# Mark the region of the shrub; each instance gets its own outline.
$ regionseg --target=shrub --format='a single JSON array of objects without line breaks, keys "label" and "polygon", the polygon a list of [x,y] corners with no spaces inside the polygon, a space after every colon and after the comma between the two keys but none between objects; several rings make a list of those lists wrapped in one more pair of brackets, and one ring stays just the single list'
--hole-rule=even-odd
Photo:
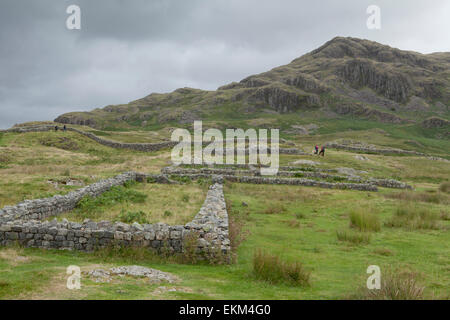
[{"label": "shrub", "polygon": [[197,232],[192,231],[183,236],[183,250],[181,256],[181,262],[187,264],[195,264],[198,262],[197,247],[198,240],[200,236]]},{"label": "shrub", "polygon": [[129,223],[137,222],[141,224],[144,224],[148,223],[147,216],[143,211],[131,212],[125,212],[123,209],[118,218],[120,222]]},{"label": "shrub", "polygon": [[165,218],[166,217],[168,217],[172,216],[172,212],[168,210],[167,209],[164,213]]},{"label": "shrub", "polygon": [[253,259],[253,272],[257,279],[263,280],[272,283],[285,283],[296,286],[308,286],[310,283],[310,272],[305,270],[302,263],[298,262],[290,262],[284,261],[278,256],[267,253],[261,250],[257,250],[254,254]]},{"label": "shrub", "polygon": [[381,277],[381,289],[374,289],[370,290],[365,287],[359,290],[359,292],[351,298],[362,300],[419,300],[423,298],[424,287],[419,285],[417,278],[417,274],[410,271],[392,271],[388,269],[386,272],[382,272]]},{"label": "shrub", "polygon": [[389,227],[395,227],[399,228],[402,227],[410,230],[419,229],[440,229],[441,227],[438,220],[439,219],[439,215],[425,208],[421,208],[411,205],[404,205],[397,207],[391,219],[384,224]]},{"label": "shrub", "polygon": [[304,219],[305,218],[305,214],[301,213],[296,213],[295,215],[296,219],[301,220],[299,219]]},{"label": "shrub", "polygon": [[377,232],[381,230],[381,223],[378,217],[378,216],[373,213],[365,211],[361,211],[361,209],[355,209],[350,212],[350,220],[351,226],[357,228],[361,231],[373,231]]},{"label": "shrub", "polygon": [[450,182],[449,181],[445,182],[441,183],[441,184],[439,188],[440,191],[446,193],[450,193]]},{"label": "shrub", "polygon": [[339,230],[336,232],[337,238],[338,240],[348,242],[359,245],[360,244],[366,244],[370,243],[371,238],[370,234],[362,232],[357,232],[349,230]]},{"label": "shrub", "polygon": [[188,194],[183,194],[182,199],[182,201],[187,203],[188,201],[189,203],[190,198]]}]

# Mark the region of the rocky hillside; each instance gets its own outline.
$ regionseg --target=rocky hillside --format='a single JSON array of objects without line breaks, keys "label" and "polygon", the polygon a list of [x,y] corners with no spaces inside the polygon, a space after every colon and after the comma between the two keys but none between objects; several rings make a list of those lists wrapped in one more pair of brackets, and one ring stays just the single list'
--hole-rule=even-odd
[{"label": "rocky hillside", "polygon": [[166,94],[153,94],[125,105],[116,105],[94,110],[90,112],[77,112],[64,114],[55,119],[56,123],[83,124],[98,128],[121,127],[147,127],[157,124],[183,124],[190,123],[195,119],[231,119],[244,115],[248,118],[258,118],[262,113],[275,115],[312,113],[319,117],[354,117],[396,124],[414,122],[421,123],[425,118],[438,117],[444,121],[428,121],[423,127],[443,124],[448,125],[450,100],[450,53],[423,54],[401,50],[367,40],[337,37],[317,49],[294,60],[289,64],[219,87],[215,92],[189,88],[182,88]]}]

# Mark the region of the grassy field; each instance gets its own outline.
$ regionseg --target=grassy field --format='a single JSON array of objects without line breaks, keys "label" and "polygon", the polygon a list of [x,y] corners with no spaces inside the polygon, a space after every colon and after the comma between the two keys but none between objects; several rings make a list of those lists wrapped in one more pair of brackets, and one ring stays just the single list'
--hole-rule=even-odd
[{"label": "grassy field", "polygon": [[[422,157],[367,155],[368,161],[357,160],[351,152],[327,150],[326,157],[280,155],[281,166],[301,159],[317,161],[317,168],[350,168],[366,171],[366,176],[398,179],[414,186],[414,192],[380,188],[379,192],[336,190],[294,186],[274,186],[225,183],[225,195],[233,222],[243,226],[240,234],[245,238],[237,250],[237,262],[229,265],[185,264],[141,250],[131,249],[114,252],[106,250],[90,253],[45,250],[16,247],[0,248],[0,299],[284,299],[337,299],[366,297],[361,291],[367,280],[366,268],[370,265],[380,265],[383,274],[408,275],[424,290],[421,298],[449,298],[450,278],[450,198],[448,185],[450,166],[447,162],[431,161]],[[47,181],[63,181],[69,178],[88,184],[125,171],[157,172],[169,163],[170,151],[143,153],[105,147],[73,132],[48,133],[0,134],[0,207],[13,204],[25,199],[39,198],[64,193],[79,187],[60,184],[56,187]],[[207,184],[192,182],[184,185],[137,184],[111,194],[101,203],[89,203],[59,217],[78,221],[88,218],[95,220],[120,219],[130,213],[143,212],[147,222],[185,223],[193,217],[203,202],[207,188]],[[133,264],[147,266],[178,275],[181,280],[174,284],[149,284],[140,279],[126,278],[115,279],[110,283],[97,283],[83,275],[81,290],[66,290],[66,267],[77,264],[83,270]],[[407,148],[407,140],[420,141],[426,151],[449,157],[439,145],[447,146],[449,141],[411,135],[407,137],[407,129],[386,129],[384,133],[367,127],[359,133],[332,131],[313,136],[294,138],[296,144],[309,151],[315,143],[349,137],[379,145]],[[133,142],[149,142],[139,138],[143,132],[115,132],[104,134],[110,139]],[[269,261],[280,276],[272,277],[256,268],[258,261]],[[282,275],[308,274],[308,281],[292,281]],[[122,199],[124,193],[126,200],[111,204],[110,199]]]}]

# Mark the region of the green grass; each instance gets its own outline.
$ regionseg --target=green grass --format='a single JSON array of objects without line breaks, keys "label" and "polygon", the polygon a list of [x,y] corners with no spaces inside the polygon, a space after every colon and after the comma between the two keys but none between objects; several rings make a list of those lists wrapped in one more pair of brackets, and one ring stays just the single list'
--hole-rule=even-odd
[{"label": "green grass", "polygon": [[379,217],[374,213],[369,211],[369,208],[360,208],[351,210],[350,214],[350,218],[351,226],[355,227],[361,231],[365,232],[368,231],[373,231],[377,232],[381,230],[381,223]]},{"label": "green grass", "polygon": [[310,272],[305,270],[302,263],[297,261],[293,262],[287,262],[282,260],[279,256],[268,253],[261,250],[255,252],[253,259],[253,272],[256,278],[262,280],[266,281],[272,284],[275,283],[286,283],[295,286],[308,286],[310,283]]},{"label": "green grass", "polygon": [[[230,265],[184,264],[157,256],[145,251],[101,252],[89,253],[17,248],[0,248],[0,298],[130,299],[341,299],[360,292],[367,279],[366,269],[370,265],[390,266],[420,274],[417,285],[425,287],[422,298],[445,298],[450,286],[449,266],[450,222],[448,218],[448,184],[450,166],[447,162],[430,161],[426,158],[368,155],[369,161],[358,161],[351,152],[328,150],[324,158],[305,156],[280,155],[282,166],[300,159],[319,161],[318,167],[335,169],[345,167],[367,171],[367,177],[395,178],[413,185],[414,191],[402,191],[380,188],[378,193],[280,185],[225,184],[225,196],[230,208],[230,218],[239,221],[231,229],[234,235],[245,234],[243,238],[235,237],[241,244],[236,250],[236,263]],[[23,200],[66,193],[78,187],[55,188],[46,181],[75,178],[89,184],[125,171],[157,172],[170,161],[170,151],[147,153],[111,149],[72,132],[20,134],[0,134],[0,155],[8,155],[5,167],[0,167],[0,207]],[[176,223],[187,223],[197,212],[205,198],[208,182],[186,181],[182,185],[139,184],[126,188],[97,206],[102,210],[97,219],[122,219],[126,221],[140,221]],[[318,135],[300,137],[288,136],[306,150],[311,150],[313,145],[340,138],[352,138],[376,144],[444,155],[448,142],[423,133],[414,125],[393,126],[373,123],[339,119],[322,122]],[[132,264],[142,265],[173,273],[182,279],[178,284],[160,284],[178,291],[158,293],[158,285],[150,285],[130,278],[107,284],[97,284],[83,277],[81,291],[75,292],[65,289],[66,266],[79,265],[84,271],[93,266],[107,267]],[[255,275],[253,265],[254,254],[261,248],[287,265],[299,261],[310,274],[308,286],[297,286],[288,281],[275,281],[260,279]],[[166,134],[160,126],[156,135],[144,139],[144,131],[138,132],[125,128],[121,131],[105,131],[110,139],[129,142],[150,141]],[[315,123],[317,118],[306,112],[301,121],[290,115],[275,115],[286,128],[295,123]],[[144,202],[129,201],[133,196],[122,197],[126,190],[145,195]],[[59,137],[67,137],[78,145],[78,150],[67,148]],[[59,217],[77,221],[83,219],[70,212]],[[350,228],[351,207],[358,211]],[[263,115],[260,120],[272,121],[272,115]],[[367,219],[365,208],[376,217]],[[52,142],[49,146],[41,144],[44,138]],[[243,116],[236,124],[249,123]],[[411,144],[407,140],[414,140],[423,145]],[[210,125],[219,120],[211,118]],[[378,221],[383,226],[378,230]]]}]

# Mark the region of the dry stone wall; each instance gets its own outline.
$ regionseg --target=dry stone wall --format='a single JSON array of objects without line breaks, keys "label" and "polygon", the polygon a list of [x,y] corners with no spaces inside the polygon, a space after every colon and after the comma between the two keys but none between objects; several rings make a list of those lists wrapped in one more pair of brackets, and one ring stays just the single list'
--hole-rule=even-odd
[{"label": "dry stone wall", "polygon": [[97,222],[86,220],[82,223],[72,222],[65,219],[61,222],[56,221],[41,221],[48,217],[72,210],[85,195],[97,196],[114,186],[123,184],[127,181],[138,180],[146,175],[133,172],[128,172],[72,192],[64,196],[57,196],[50,198],[25,201],[15,206],[4,207],[0,212],[0,245],[7,245],[17,242],[29,247],[90,251],[95,249],[112,245],[143,247],[160,251],[165,250],[178,253],[183,251],[184,240],[187,235],[193,233],[198,237],[196,251],[201,256],[208,253],[220,251],[225,254],[230,252],[230,243],[228,235],[228,216],[225,203],[222,184],[218,181],[209,188],[205,201],[200,210],[193,220],[185,225],[170,225],[162,223],[152,224],[142,224],[137,223],[129,224],[106,221]]},{"label": "dry stone wall", "polygon": [[[293,177],[295,178],[300,176],[309,178],[346,180],[360,184],[370,184],[382,187],[402,189],[412,189],[412,186],[400,181],[392,179],[387,179],[365,178],[359,176],[351,175],[345,176],[330,174],[322,172],[310,171],[301,171],[288,170],[284,171],[278,171],[277,176]],[[197,169],[193,168],[165,167],[162,171],[164,174],[171,175],[171,174],[183,176],[184,175],[193,175],[202,174],[206,176],[211,175],[238,176],[260,176],[260,172],[258,169],[244,170],[239,170],[228,168],[201,168]]]}]

